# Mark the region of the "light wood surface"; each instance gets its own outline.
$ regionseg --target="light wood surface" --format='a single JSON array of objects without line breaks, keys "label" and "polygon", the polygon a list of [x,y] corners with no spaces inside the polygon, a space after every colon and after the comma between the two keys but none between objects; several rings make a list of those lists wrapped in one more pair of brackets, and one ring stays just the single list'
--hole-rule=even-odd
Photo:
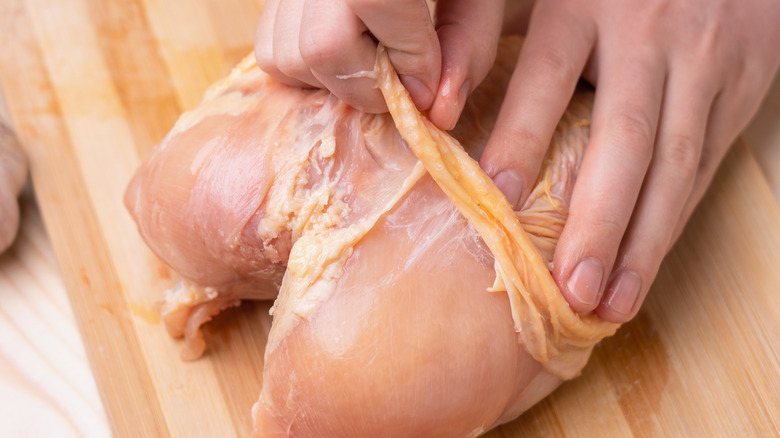
[{"label": "light wood surface", "polygon": [[[31,188],[28,181],[20,198],[20,227],[15,241],[9,249],[0,255],[0,423],[3,437],[50,437],[69,438],[110,436],[110,430],[68,297],[62,277]],[[11,127],[11,119],[3,93],[0,87],[0,123]]]},{"label": "light wood surface", "polygon": [[[201,360],[183,364],[178,358],[179,343],[170,339],[152,309],[174,277],[145,247],[121,204],[122,192],[134,169],[184,110],[197,104],[204,89],[251,49],[251,37],[261,2],[246,0],[176,2],[172,0],[106,2],[98,0],[6,0],[0,8],[0,81],[16,128],[31,159],[34,188],[112,432],[117,437],[156,436],[247,436],[250,426],[250,408],[260,390],[269,303],[248,304],[218,317],[205,331],[210,350]],[[746,135],[762,156],[761,167],[746,147],[738,146],[729,154],[710,191],[661,270],[641,315],[601,344],[581,377],[568,383],[521,418],[488,434],[492,437],[551,436],[768,436],[780,434],[780,211],[761,169],[772,175],[773,152],[780,148],[775,134],[780,118],[763,110]],[[93,397],[88,373],[62,370],[78,362],[78,345],[65,317],[55,318],[53,309],[68,314],[62,296],[25,302],[17,279],[31,277],[42,283],[40,290],[56,295],[55,281],[41,273],[56,270],[52,260],[23,248],[44,248],[45,240],[32,203],[26,201],[22,238],[0,262],[0,328],[17,324],[9,342],[0,338],[0,385],[16,388],[13,399],[0,389],[1,408],[25,397],[40,397],[15,419],[17,427],[29,426],[39,413],[74,435],[104,436],[106,422]],[[39,358],[24,353],[39,347]],[[73,359],[65,357],[65,344]]]},{"label": "light wood surface", "polygon": [[108,423],[95,384],[56,260],[31,193],[27,192],[22,199],[22,224],[19,235],[12,248],[0,256],[0,422],[3,437],[100,437],[109,435]]}]

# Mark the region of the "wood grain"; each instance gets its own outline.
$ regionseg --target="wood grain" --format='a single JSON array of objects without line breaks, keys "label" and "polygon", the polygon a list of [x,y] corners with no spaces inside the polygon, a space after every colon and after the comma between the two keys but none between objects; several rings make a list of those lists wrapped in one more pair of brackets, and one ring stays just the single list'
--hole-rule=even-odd
[{"label": "wood grain", "polygon": [[[92,437],[109,436],[110,432],[104,408],[101,403],[92,373],[50,241],[47,235],[29,183],[20,197],[20,228],[14,244],[0,255],[0,422],[4,436],[19,437]],[[0,123],[12,127],[11,119],[3,93],[0,88]]]},{"label": "wood grain", "polygon": [[89,365],[53,251],[32,195],[28,190],[21,199],[21,228],[14,245],[0,256],[0,420],[4,437],[100,437],[109,435],[108,424]]},{"label": "wood grain", "polygon": [[[249,51],[261,2],[246,0],[177,2],[172,0],[126,0],[107,3],[99,0],[8,0],[0,5],[0,80],[16,127],[31,160],[32,180],[113,434],[119,437],[154,436],[246,436],[251,426],[249,409],[260,391],[264,343],[270,324],[267,303],[252,303],[222,314],[207,327],[208,355],[197,361],[183,364],[178,358],[179,343],[168,337],[152,309],[175,276],[147,250],[120,201],[133,170],[169,129],[180,112],[197,104],[204,89]],[[780,295],[780,210],[751,153],[743,146],[734,148],[677,246],[667,258],[639,317],[601,344],[581,377],[567,384],[519,419],[490,433],[488,437],[551,436],[763,436],[780,434]]]}]

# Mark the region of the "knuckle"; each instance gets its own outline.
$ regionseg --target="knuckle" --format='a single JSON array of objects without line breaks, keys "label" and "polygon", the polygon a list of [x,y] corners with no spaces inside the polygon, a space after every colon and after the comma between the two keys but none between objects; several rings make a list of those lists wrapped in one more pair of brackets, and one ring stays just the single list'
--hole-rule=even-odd
[{"label": "knuckle", "polygon": [[439,76],[441,69],[441,53],[438,48],[434,48],[430,45],[421,42],[419,45],[416,43],[408,45],[404,50],[388,49],[388,54],[396,69],[399,74],[424,78],[432,76]]},{"label": "knuckle", "polygon": [[743,51],[738,48],[739,44],[731,44],[727,35],[728,31],[718,19],[701,25],[699,27],[697,43],[697,48],[694,52],[700,59],[712,61],[714,58],[720,61],[741,59],[741,56],[736,56]]},{"label": "knuckle", "polygon": [[670,168],[677,169],[682,175],[691,176],[697,172],[700,161],[700,157],[701,145],[696,143],[693,138],[687,135],[676,135],[658,147],[657,159],[662,166]]},{"label": "knuckle", "polygon": [[619,251],[626,229],[624,222],[618,217],[611,215],[603,215],[585,218],[573,211],[565,226],[570,228],[564,230],[567,242],[563,245],[572,245],[576,254],[587,254],[595,257],[602,261],[606,267],[611,266]]},{"label": "knuckle", "polygon": [[618,264],[619,268],[627,268],[633,270],[643,278],[652,278],[660,265],[664,256],[670,248],[670,242],[672,235],[671,231],[667,234],[651,239],[643,239],[640,241],[636,241],[631,245],[621,249],[621,253],[620,260]]},{"label": "knuckle", "polygon": [[581,73],[572,62],[570,56],[566,56],[553,50],[541,52],[534,60],[535,66],[539,75],[554,83],[568,83],[575,80]]},{"label": "knuckle", "polygon": [[255,49],[255,55],[256,63],[260,69],[270,74],[279,73],[274,60],[272,53],[273,51],[269,44],[256,44]]},{"label": "knuckle", "polygon": [[538,134],[522,125],[516,125],[509,128],[508,137],[505,137],[502,147],[507,150],[514,149],[526,150],[530,148],[534,151],[546,151],[549,142],[544,142]]},{"label": "knuckle", "polygon": [[614,237],[617,236],[622,236],[625,230],[625,224],[619,219],[610,215],[603,215],[605,216],[600,216],[593,219],[590,224],[590,228],[594,230],[601,235]]},{"label": "knuckle", "polygon": [[473,39],[461,45],[463,52],[469,61],[468,75],[471,76],[474,84],[479,84],[485,78],[496,61],[498,49],[498,45],[493,43],[487,39]]},{"label": "knuckle", "polygon": [[338,56],[338,52],[335,48],[340,46],[333,44],[326,44],[308,43],[302,37],[301,42],[301,57],[305,63],[309,65],[312,69],[319,70],[327,70],[333,59]]},{"label": "knuckle", "polygon": [[502,164],[498,167],[506,167],[507,162],[515,168],[521,169],[523,175],[529,175],[529,178],[535,178],[538,171],[538,167],[547,151],[549,143],[544,141],[535,131],[527,129],[524,125],[512,125],[503,130],[500,137],[491,139],[485,152],[490,162]]},{"label": "knuckle", "polygon": [[631,111],[631,110],[619,114],[610,122],[612,134],[616,142],[621,148],[635,157],[643,160],[647,162],[650,160],[653,148],[655,130],[650,118],[643,111]]},{"label": "knuckle", "polygon": [[[716,154],[716,151],[711,148],[704,148],[701,153],[698,163],[697,168],[699,174],[705,175],[709,175],[714,174],[720,162],[720,154]],[[727,145],[724,149],[727,149]]]},{"label": "knuckle", "polygon": [[314,37],[307,33],[302,33],[300,41],[300,45],[299,49],[302,60],[314,69],[326,71],[338,59],[343,48],[342,42],[334,38],[332,34],[319,37]]},{"label": "knuckle", "polygon": [[530,189],[536,178],[543,158],[547,149],[547,143],[543,142],[537,134],[521,126],[511,125],[500,131],[501,135],[490,138],[480,158],[480,163],[493,177],[500,169],[516,169],[524,187]]},{"label": "knuckle", "polygon": [[277,69],[282,73],[288,76],[295,77],[301,69],[301,63],[299,58],[291,53],[287,52],[274,52],[274,63]]},{"label": "knuckle", "polygon": [[599,256],[604,259],[612,259],[616,253],[626,231],[626,221],[616,214],[604,211],[604,208],[593,216],[593,208],[586,211],[572,211],[568,219],[566,226],[572,226],[571,232],[578,236],[578,239],[585,243],[584,247],[589,248],[589,252]]}]

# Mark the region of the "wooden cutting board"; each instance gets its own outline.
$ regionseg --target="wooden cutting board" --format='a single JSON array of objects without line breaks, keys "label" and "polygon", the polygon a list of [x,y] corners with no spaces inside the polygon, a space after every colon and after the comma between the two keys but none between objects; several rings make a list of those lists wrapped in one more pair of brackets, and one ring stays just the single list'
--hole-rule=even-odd
[{"label": "wooden cutting board", "polygon": [[[0,4],[0,80],[15,126],[31,159],[33,183],[113,432],[117,437],[245,437],[251,429],[250,408],[261,388],[263,347],[270,324],[269,303],[249,303],[218,317],[206,330],[209,352],[199,361],[184,363],[178,359],[179,342],[169,339],[153,307],[176,277],[147,250],[121,203],[123,191],[134,170],[184,110],[195,107],[204,89],[249,51],[262,0],[122,0],[6,0]],[[640,315],[599,346],[582,376],[566,384],[518,420],[489,433],[490,437],[551,436],[767,436],[780,434],[780,210],[748,149],[734,147],[681,239],[665,261]]]}]

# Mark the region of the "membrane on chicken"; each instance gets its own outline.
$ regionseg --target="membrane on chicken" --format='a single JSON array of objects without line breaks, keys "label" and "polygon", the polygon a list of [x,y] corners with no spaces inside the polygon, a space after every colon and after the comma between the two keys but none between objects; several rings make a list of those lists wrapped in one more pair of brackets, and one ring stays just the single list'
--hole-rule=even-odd
[{"label": "membrane on chicken", "polygon": [[364,114],[323,91],[291,88],[274,81],[248,59],[208,91],[200,107],[184,115],[135,176],[126,193],[126,203],[149,247],[184,278],[167,296],[162,312],[171,335],[186,337],[183,359],[196,359],[205,349],[198,327],[221,310],[245,299],[275,299],[273,325],[266,348],[262,392],[253,410],[256,437],[473,437],[516,417],[582,369],[594,344],[617,328],[594,316],[572,313],[547,270],[564,223],[573,184],[587,141],[591,93],[578,90],[559,124],[538,181],[528,201],[515,213],[475,162],[495,121],[521,43],[517,38],[502,41],[494,69],[469,99],[459,123],[450,135],[439,130],[417,112],[381,50],[373,73],[392,114]]}]

